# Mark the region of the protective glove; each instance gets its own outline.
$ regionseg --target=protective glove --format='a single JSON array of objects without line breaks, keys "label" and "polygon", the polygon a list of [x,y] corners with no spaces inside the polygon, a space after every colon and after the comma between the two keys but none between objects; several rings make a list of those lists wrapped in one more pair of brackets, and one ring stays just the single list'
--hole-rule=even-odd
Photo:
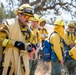
[{"label": "protective glove", "polygon": [[47,33],[46,35],[45,33],[45,37],[48,37]]},{"label": "protective glove", "polygon": [[32,52],[32,45],[30,43],[27,47],[27,50],[29,53]]},{"label": "protective glove", "polygon": [[36,48],[39,48],[40,47],[40,43],[39,42],[36,44]]},{"label": "protective glove", "polygon": [[45,34],[41,34],[41,38],[45,38]]},{"label": "protective glove", "polygon": [[24,43],[20,41],[16,41],[14,45],[16,47],[20,50],[25,50],[25,44]]},{"label": "protective glove", "polygon": [[29,53],[33,51],[32,49],[33,47],[36,51],[36,45],[32,44],[30,44],[27,46],[27,50]]}]

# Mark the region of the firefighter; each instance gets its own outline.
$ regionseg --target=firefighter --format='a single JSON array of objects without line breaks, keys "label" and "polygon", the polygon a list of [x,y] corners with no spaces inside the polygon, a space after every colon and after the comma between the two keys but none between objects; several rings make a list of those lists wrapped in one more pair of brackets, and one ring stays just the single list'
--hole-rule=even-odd
[{"label": "firefighter", "polygon": [[30,42],[36,51],[34,55],[33,53],[33,58],[35,59],[30,59],[30,75],[35,75],[35,71],[37,67],[38,61],[37,54],[38,56],[37,52],[38,54],[38,49],[40,46],[40,34],[38,28],[38,24],[39,18],[37,14],[36,15],[35,13],[33,18],[30,18],[31,22],[31,26],[30,27],[33,33],[32,38],[31,36]]},{"label": "firefighter", "polygon": [[39,29],[41,37],[42,46],[43,48],[43,44],[44,40],[48,37],[48,32],[46,28],[45,27],[46,21],[42,16],[39,20],[39,25],[40,25]]},{"label": "firefighter", "polygon": [[55,57],[53,56],[54,54],[52,54],[52,57],[54,57],[55,59],[52,58],[52,60],[51,60],[51,75],[63,75],[61,74],[62,66],[63,66],[63,51],[64,51],[64,48],[61,40],[63,39],[63,35],[64,35],[64,25],[65,25],[64,21],[62,19],[58,19],[54,22],[54,32],[51,34],[51,36],[50,36],[50,43],[54,46],[52,46],[52,49],[55,54]]},{"label": "firefighter", "polygon": [[[68,25],[68,29],[66,31],[64,35],[64,40],[66,44],[65,51],[65,52],[69,52],[75,45],[75,39],[76,41],[75,37],[76,37],[74,30],[75,32],[75,25],[73,21],[71,21]],[[65,64],[68,70],[69,75],[74,75],[75,68],[76,64],[76,61],[68,54],[70,53],[66,53]]]},{"label": "firefighter", "polygon": [[[76,21],[74,21],[75,27],[75,32],[74,30],[76,36]],[[76,40],[76,37],[75,38]]]},{"label": "firefighter", "polygon": [[[17,10],[16,8],[15,12],[17,15],[17,17],[16,18],[8,19],[4,20],[0,28],[1,32],[0,33],[0,42],[1,42],[3,47],[5,47],[4,54],[5,52],[4,61],[4,66],[3,70],[2,75],[7,75],[8,68],[11,64],[11,69],[9,75],[12,75],[14,71],[14,74],[17,75],[29,75],[30,70],[29,69],[29,55],[27,49],[27,45],[26,40],[28,41],[30,35],[28,34],[30,33],[29,28],[30,30],[28,23],[30,17],[33,17],[32,7],[28,4],[25,4],[21,5]],[[25,68],[26,66],[26,73],[22,72],[23,71],[23,67],[22,69],[20,68],[20,66],[19,64],[18,66],[19,57],[22,52],[25,52],[24,56],[22,56],[24,65]],[[18,74],[18,68],[19,69],[20,69],[19,72]],[[24,60],[25,58],[25,62]]]},{"label": "firefighter", "polygon": [[40,60],[43,60],[43,53],[42,48],[44,45],[44,41],[48,36],[48,32],[46,28],[45,27],[46,23],[46,19],[43,17],[42,16],[39,20],[39,25],[38,29],[40,32],[41,42],[42,46],[41,44],[41,49],[39,51],[39,55],[38,56]]}]

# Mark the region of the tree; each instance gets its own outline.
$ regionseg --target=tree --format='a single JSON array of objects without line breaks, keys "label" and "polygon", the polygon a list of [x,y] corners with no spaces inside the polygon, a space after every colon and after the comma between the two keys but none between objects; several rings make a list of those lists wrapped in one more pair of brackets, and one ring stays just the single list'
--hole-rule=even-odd
[{"label": "tree", "polygon": [[0,23],[1,23],[5,16],[5,13],[3,4],[1,2],[0,6],[1,4],[0,11]]},{"label": "tree", "polygon": [[[73,14],[72,12],[73,10],[72,9],[75,9],[74,11],[74,15],[76,11],[76,0],[70,0],[68,1],[68,0],[37,0],[31,3],[30,3],[32,6],[34,6],[34,9],[35,9],[35,13],[37,13],[37,12],[46,11],[49,9],[49,10],[54,10],[54,14],[56,14],[56,15],[60,15],[61,13],[60,9],[64,10],[64,11],[70,12],[71,14]],[[72,15],[73,16],[73,15]],[[75,16],[75,15],[74,16]]]},{"label": "tree", "polygon": [[[68,0],[70,1],[66,0],[37,0],[33,1],[33,0],[32,1],[31,3],[30,0],[18,0],[19,2],[18,6],[19,5],[26,3],[30,3],[33,7],[34,6],[35,13],[42,11],[47,11],[47,9],[53,10],[52,9],[56,12],[54,13],[57,14],[59,13],[59,9],[62,9],[68,12],[72,12],[71,8],[72,10],[72,8],[76,8],[76,0]],[[14,4],[13,0],[8,0],[10,4],[11,2],[12,6],[14,5],[13,2]]]},{"label": "tree", "polygon": [[[70,13],[71,17],[74,18],[76,16],[75,12],[76,13],[76,0],[35,0],[33,1],[33,0],[7,0],[8,1],[8,7],[10,7],[10,11],[12,12],[16,6],[20,6],[21,4],[24,4],[24,3],[30,3],[31,6],[33,6],[34,10],[35,13],[38,13],[39,15],[44,15],[45,13],[48,15],[49,13],[46,13],[46,12],[48,12],[48,10],[52,10],[54,15],[58,16],[58,15],[60,16],[63,12],[65,13],[65,12]],[[18,2],[17,1],[18,1]],[[17,2],[17,3],[16,3]],[[45,13],[44,13],[45,12]],[[55,17],[54,18],[55,18]]]},{"label": "tree", "polygon": [[19,0],[17,1],[20,1],[20,5],[24,4],[25,3],[29,3],[29,0],[21,0],[22,1]]},{"label": "tree", "polygon": [[[45,13],[48,12],[48,10],[53,10],[53,15],[54,17],[53,18],[55,18],[55,16],[61,16],[62,13],[65,13],[65,14],[67,13],[67,16],[68,16],[68,14],[70,14],[72,18],[71,19],[75,18],[76,17],[76,14],[75,13],[76,13],[76,0],[69,0],[69,1],[68,0],[36,0],[36,1],[30,3],[32,6],[34,6],[35,13],[42,14],[44,15],[43,12],[45,12]],[[52,13],[47,13],[48,15]],[[54,15],[56,15],[54,16]],[[52,19],[50,18],[50,19]],[[51,12],[52,12],[52,11]]]}]

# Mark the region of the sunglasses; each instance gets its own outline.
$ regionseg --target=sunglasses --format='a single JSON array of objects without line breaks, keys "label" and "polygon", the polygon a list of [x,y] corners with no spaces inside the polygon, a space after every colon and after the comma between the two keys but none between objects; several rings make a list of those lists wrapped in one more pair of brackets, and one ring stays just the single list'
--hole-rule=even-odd
[{"label": "sunglasses", "polygon": [[27,15],[26,15],[22,13],[21,12],[22,17],[23,15],[25,19],[29,19],[31,17]]}]

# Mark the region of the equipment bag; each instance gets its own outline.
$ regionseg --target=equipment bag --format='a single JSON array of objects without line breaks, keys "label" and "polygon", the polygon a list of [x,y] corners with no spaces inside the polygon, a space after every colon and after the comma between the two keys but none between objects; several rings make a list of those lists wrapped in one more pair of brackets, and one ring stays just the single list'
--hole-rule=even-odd
[{"label": "equipment bag", "polygon": [[[57,57],[55,53],[52,49],[51,47],[54,45],[50,43],[49,40],[44,40],[44,45],[42,50],[43,52],[43,60],[46,61],[50,61],[48,60],[55,61],[56,61]],[[53,32],[50,36],[54,33],[56,32]]]},{"label": "equipment bag", "polygon": [[64,61],[69,60],[73,59],[72,58],[69,54],[69,50],[65,50],[67,51],[64,51]]},{"label": "equipment bag", "polygon": [[42,48],[43,54],[43,60],[46,61],[52,60],[51,59],[51,45],[49,41],[45,40],[44,43],[43,50]]}]

